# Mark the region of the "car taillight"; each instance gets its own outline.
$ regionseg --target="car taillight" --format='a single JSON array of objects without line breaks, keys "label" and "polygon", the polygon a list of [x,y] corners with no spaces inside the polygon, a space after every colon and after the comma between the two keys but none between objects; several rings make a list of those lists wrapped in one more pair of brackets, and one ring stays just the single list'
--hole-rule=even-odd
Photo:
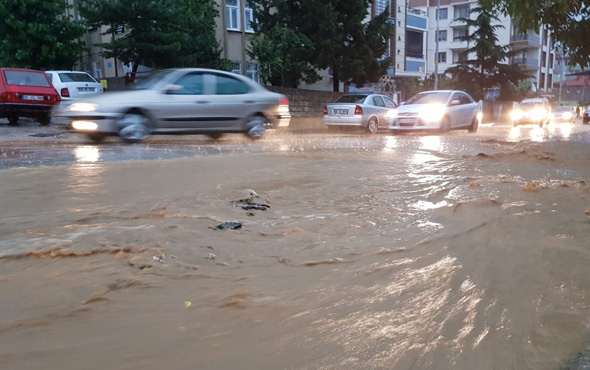
[{"label": "car taillight", "polygon": [[328,115],[328,109],[326,105],[324,107],[324,112],[323,113],[324,115]]},{"label": "car taillight", "polygon": [[289,104],[289,99],[280,99],[279,101],[279,105],[284,105],[288,106]]},{"label": "car taillight", "polygon": [[362,115],[363,113],[362,107],[358,105],[356,105],[354,114],[357,115]]},{"label": "car taillight", "polygon": [[68,88],[62,88],[61,91],[61,96],[66,97],[70,97],[70,96]]},{"label": "car taillight", "polygon": [[4,92],[0,94],[0,102],[8,102],[12,101],[12,94],[7,92]]}]

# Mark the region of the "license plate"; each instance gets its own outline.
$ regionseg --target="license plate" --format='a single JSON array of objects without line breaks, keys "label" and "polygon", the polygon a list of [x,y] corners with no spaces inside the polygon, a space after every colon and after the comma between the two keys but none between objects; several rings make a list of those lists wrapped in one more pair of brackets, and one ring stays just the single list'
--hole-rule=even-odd
[{"label": "license plate", "polygon": [[412,118],[401,118],[399,119],[400,123],[414,123],[414,119]]},{"label": "license plate", "polygon": [[78,90],[80,92],[94,92],[95,89],[90,87],[79,87]]},{"label": "license plate", "polygon": [[339,115],[343,115],[348,114],[348,109],[334,109],[334,114]]},{"label": "license plate", "polygon": [[44,98],[43,96],[27,95],[23,95],[22,98],[24,100],[35,100],[39,101],[44,100]]}]

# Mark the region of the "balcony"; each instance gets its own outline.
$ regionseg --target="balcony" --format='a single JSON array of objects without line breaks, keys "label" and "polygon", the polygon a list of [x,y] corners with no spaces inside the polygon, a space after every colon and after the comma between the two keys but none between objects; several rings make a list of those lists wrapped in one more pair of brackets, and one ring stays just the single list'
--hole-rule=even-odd
[{"label": "balcony", "polygon": [[519,58],[512,58],[511,63],[513,65],[518,65],[521,69],[528,70],[538,70],[539,68],[539,61],[538,59],[526,58],[523,57]]},{"label": "balcony", "polygon": [[425,12],[418,9],[408,8],[407,17],[407,21],[406,26],[414,28],[424,31],[428,30],[427,29],[427,16]]},{"label": "balcony", "polygon": [[540,47],[540,37],[537,35],[533,33],[530,33],[526,34],[520,34],[512,35],[511,42],[512,46],[533,47]]},{"label": "balcony", "polygon": [[467,41],[461,41],[461,39],[459,38],[454,38],[448,45],[449,49],[456,50],[465,50],[467,49],[469,45]]}]

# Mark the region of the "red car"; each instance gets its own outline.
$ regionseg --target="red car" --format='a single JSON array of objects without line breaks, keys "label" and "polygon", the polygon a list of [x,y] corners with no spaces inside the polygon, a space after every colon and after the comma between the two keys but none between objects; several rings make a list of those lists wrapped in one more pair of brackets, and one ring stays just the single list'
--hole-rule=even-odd
[{"label": "red car", "polygon": [[7,118],[10,125],[17,125],[19,117],[27,117],[36,119],[42,125],[48,125],[50,120],[50,111],[53,105],[60,101],[60,97],[47,76],[43,71],[9,68],[0,68],[0,118]]}]

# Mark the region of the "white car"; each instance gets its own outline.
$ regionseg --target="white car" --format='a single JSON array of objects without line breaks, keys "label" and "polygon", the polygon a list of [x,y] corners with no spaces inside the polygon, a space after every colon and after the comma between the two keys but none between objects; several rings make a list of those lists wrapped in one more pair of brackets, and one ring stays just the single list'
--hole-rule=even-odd
[{"label": "white car", "polygon": [[547,98],[528,98],[530,99],[525,99],[519,104],[518,108],[514,109],[510,114],[514,126],[526,124],[537,124],[541,127],[550,123],[552,111],[550,104]]},{"label": "white car", "polygon": [[70,104],[61,104],[53,109],[52,115],[65,120],[77,131],[86,135],[95,142],[100,142],[107,136],[119,136],[124,142],[137,143],[152,134],[198,134],[207,135],[215,139],[226,133],[243,133],[254,139],[261,138],[265,133],[266,128],[288,127],[291,118],[287,96],[269,91],[248,77],[224,71],[195,68],[181,68],[156,71],[144,81],[133,86],[131,90],[108,93],[77,100]]},{"label": "white car", "polygon": [[395,131],[424,131],[433,130],[443,132],[455,129],[466,129],[470,132],[476,132],[482,119],[481,105],[474,101],[470,95],[462,91],[450,90],[434,90],[419,93],[398,107],[396,116],[388,128]]},{"label": "white car", "polygon": [[355,127],[361,127],[371,134],[375,134],[381,127],[386,128],[389,123],[397,105],[387,96],[379,94],[348,94],[340,97],[333,103],[324,106],[324,114],[323,119],[324,123],[328,128]]},{"label": "white car", "polygon": [[104,86],[87,73],[78,71],[44,71],[50,79],[53,85],[63,100],[77,99],[99,94],[104,92]]}]

